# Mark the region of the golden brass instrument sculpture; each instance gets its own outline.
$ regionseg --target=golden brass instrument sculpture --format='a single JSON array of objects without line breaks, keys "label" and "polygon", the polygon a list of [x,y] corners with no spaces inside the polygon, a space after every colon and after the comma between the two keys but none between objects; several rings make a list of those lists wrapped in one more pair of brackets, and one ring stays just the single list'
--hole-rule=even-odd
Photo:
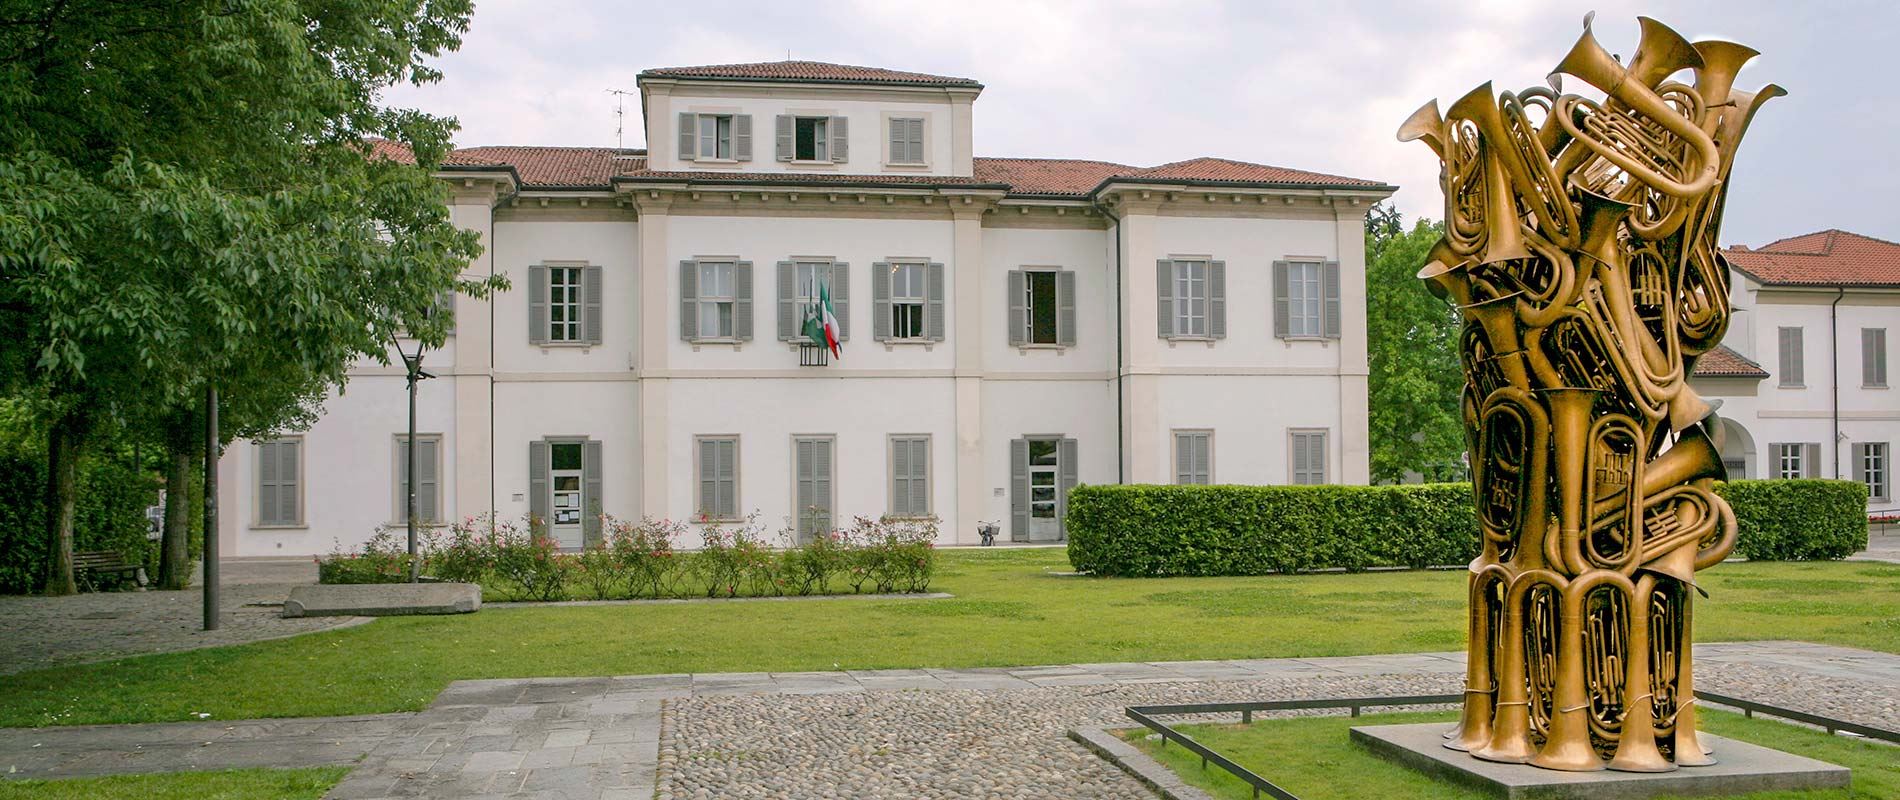
[{"label": "golden brass instrument sculpture", "polygon": [[[1435,99],[1404,121],[1398,138],[1424,141],[1441,160],[1446,233],[1419,274],[1434,294],[1457,305],[1463,318],[1464,408],[1483,549],[1470,566],[1467,686],[1462,720],[1445,745],[1480,758],[1564,770],[1663,771],[1715,763],[1696,738],[1691,671],[1690,605],[1695,571],[1723,560],[1736,541],[1735,515],[1711,487],[1722,477],[1720,420],[1686,383],[1695,359],[1718,343],[1728,323],[1728,267],[1716,245],[1730,167],[1745,128],[1763,101],[1785,93],[1773,84],[1753,93],[1733,89],[1734,75],[1756,51],[1727,41],[1690,42],[1655,20],[1641,17],[1642,39],[1627,68],[1596,42],[1586,16],[1582,35],[1543,87],[1496,96],[1487,82],[1440,113]],[[1600,101],[1562,92],[1559,72],[1602,91]],[[1684,70],[1693,72],[1692,84],[1668,80]]]}]

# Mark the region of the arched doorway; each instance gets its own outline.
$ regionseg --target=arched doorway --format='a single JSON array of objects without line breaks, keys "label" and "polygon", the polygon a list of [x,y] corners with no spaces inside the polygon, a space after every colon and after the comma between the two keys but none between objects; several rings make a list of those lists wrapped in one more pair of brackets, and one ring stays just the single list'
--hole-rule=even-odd
[{"label": "arched doorway", "polygon": [[1754,466],[1757,462],[1755,441],[1749,431],[1736,420],[1727,418],[1722,419],[1720,454],[1729,479],[1757,478],[1759,468]]}]

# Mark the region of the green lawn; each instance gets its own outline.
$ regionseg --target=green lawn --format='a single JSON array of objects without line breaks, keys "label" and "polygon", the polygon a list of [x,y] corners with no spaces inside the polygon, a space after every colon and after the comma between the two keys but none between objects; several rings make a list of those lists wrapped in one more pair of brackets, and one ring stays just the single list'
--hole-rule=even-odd
[{"label": "green lawn", "polygon": [[[1433,721],[1456,722],[1454,712],[1413,712],[1362,716],[1359,720],[1342,716],[1267,720],[1248,725],[1228,724],[1184,725],[1178,730],[1305,800],[1383,800],[1400,797],[1422,800],[1486,800],[1490,795],[1428,778],[1422,773],[1385,760],[1348,741],[1348,727]],[[1700,712],[1701,730],[1845,766],[1852,770],[1852,790],[1758,792],[1734,797],[1738,800],[1835,800],[1900,797],[1900,752],[1890,745],[1835,736],[1763,718],[1748,719],[1738,714],[1706,709]],[[1176,746],[1160,747],[1143,728],[1124,733],[1141,749],[1217,799],[1251,800],[1251,789],[1216,766],[1203,769],[1199,758]]]},{"label": "green lawn", "polygon": [[[351,714],[421,709],[453,679],[693,672],[1000,666],[1087,662],[1315,656],[1454,650],[1462,648],[1465,575],[1456,571],[1221,578],[1103,579],[1053,575],[1070,568],[1061,549],[947,551],[935,588],[957,595],[953,600],[826,600],[491,609],[467,616],[390,618],[350,629],[262,643],[31,672],[0,679],[0,726],[184,720],[201,711],[216,719]],[[1695,618],[1700,639],[1804,639],[1900,653],[1900,565],[1739,563],[1719,565],[1701,576],[1713,599],[1699,600]]]},{"label": "green lawn", "polygon": [[341,767],[302,769],[258,769],[42,780],[0,780],[0,800],[184,800],[314,800],[343,778],[349,769]]}]

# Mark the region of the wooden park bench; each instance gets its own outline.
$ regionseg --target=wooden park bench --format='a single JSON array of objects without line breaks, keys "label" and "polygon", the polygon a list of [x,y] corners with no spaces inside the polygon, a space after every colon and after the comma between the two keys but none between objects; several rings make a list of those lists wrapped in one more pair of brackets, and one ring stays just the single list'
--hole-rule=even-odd
[{"label": "wooden park bench", "polygon": [[111,574],[130,577],[138,588],[143,589],[148,582],[144,566],[136,562],[127,562],[122,553],[111,551],[88,551],[74,553],[73,564],[75,573],[81,582],[87,584],[96,590],[96,576]]}]

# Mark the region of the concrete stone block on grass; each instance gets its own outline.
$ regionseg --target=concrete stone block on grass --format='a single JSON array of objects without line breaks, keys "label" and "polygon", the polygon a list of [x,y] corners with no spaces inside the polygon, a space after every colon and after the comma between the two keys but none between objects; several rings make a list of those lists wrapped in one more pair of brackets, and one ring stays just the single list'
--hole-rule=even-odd
[{"label": "concrete stone block on grass", "polygon": [[481,590],[478,585],[466,583],[308,585],[293,588],[283,607],[283,617],[427,615],[471,613],[481,608]]}]

